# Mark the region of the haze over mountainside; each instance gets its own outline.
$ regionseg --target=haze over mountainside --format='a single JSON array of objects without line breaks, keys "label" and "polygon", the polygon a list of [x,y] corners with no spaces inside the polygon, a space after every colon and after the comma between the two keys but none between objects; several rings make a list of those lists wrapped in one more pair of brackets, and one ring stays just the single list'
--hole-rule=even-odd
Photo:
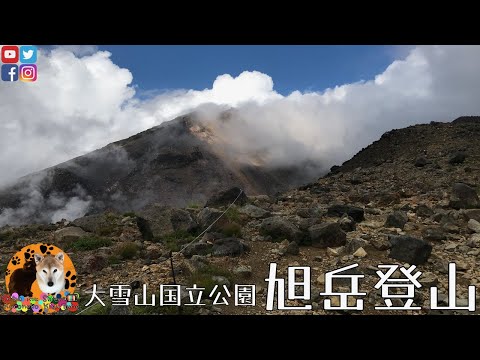
[{"label": "haze over mountainside", "polygon": [[194,114],[180,117],[123,140],[113,143],[93,152],[20,179],[14,184],[0,190],[0,225],[14,225],[32,222],[55,222],[63,218],[74,219],[87,213],[95,213],[109,208],[121,211],[136,211],[152,203],[182,207],[193,203],[202,204],[216,191],[234,186],[242,188],[249,194],[274,194],[310,181],[321,174],[320,165],[307,161],[290,165],[270,164],[267,151],[240,151],[234,139],[243,136],[222,131],[229,126],[231,112],[224,112],[219,119],[204,121]]}]

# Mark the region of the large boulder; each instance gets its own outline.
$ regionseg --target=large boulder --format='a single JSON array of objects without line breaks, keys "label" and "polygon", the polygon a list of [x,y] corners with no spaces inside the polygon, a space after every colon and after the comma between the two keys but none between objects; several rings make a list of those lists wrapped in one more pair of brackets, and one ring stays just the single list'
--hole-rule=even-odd
[{"label": "large boulder", "polygon": [[227,190],[218,193],[212,196],[206,203],[205,207],[209,207],[228,206],[236,200],[235,204],[241,206],[246,204],[248,200],[247,196],[239,187],[234,187]]},{"label": "large boulder", "polygon": [[303,237],[303,233],[293,224],[287,220],[281,217],[271,217],[263,220],[260,229],[260,233],[263,235],[268,235],[272,237],[276,241],[281,241],[285,239],[299,243]]},{"label": "large boulder", "polygon": [[450,207],[457,209],[467,209],[476,208],[480,207],[480,202],[479,198],[475,189],[463,183],[455,183],[452,188],[452,191],[450,199]]},{"label": "large boulder", "polygon": [[61,244],[66,244],[74,242],[87,235],[89,234],[82,229],[78,227],[68,227],[57,230],[54,234],[54,238],[56,243]]},{"label": "large boulder", "polygon": [[432,251],[432,247],[429,243],[424,240],[416,238],[409,236],[390,236],[389,239],[391,245],[390,252],[390,257],[397,260],[410,264],[419,265],[423,264],[427,261],[430,256]]},{"label": "large boulder", "polygon": [[139,217],[143,219],[148,222],[149,227],[154,237],[161,237],[174,232],[174,229],[171,220],[171,215],[172,209],[171,207],[158,204],[152,204],[137,213]]},{"label": "large boulder", "polygon": [[336,223],[324,223],[311,226],[308,230],[310,239],[312,246],[319,247],[319,248],[336,247],[342,246],[346,244],[346,234],[341,228],[340,224]]},{"label": "large boulder", "polygon": [[463,152],[459,151],[452,154],[449,159],[449,163],[453,165],[461,164],[465,161],[466,157],[466,154]]},{"label": "large boulder", "polygon": [[112,213],[101,213],[103,214],[98,214],[86,216],[76,219],[72,223],[73,225],[82,229],[85,231],[102,235],[107,235],[104,231],[112,228],[116,226],[114,222],[117,216]]},{"label": "large boulder", "polygon": [[184,231],[190,233],[194,232],[198,227],[197,222],[193,219],[191,215],[188,211],[181,209],[172,209],[171,218],[170,218],[174,231]]},{"label": "large boulder", "polygon": [[361,222],[361,221],[365,220],[364,215],[364,209],[358,207],[347,205],[336,204],[329,207],[327,211],[327,215],[332,216],[342,217],[345,213],[346,214],[352,218],[357,222]]},{"label": "large boulder", "polygon": [[236,238],[227,238],[216,240],[213,245],[212,252],[212,256],[238,256],[243,254],[248,249],[243,242]]},{"label": "large boulder", "polygon": [[206,255],[212,252],[212,244],[206,243],[194,243],[189,245],[183,250],[184,257],[189,258],[195,255]]},{"label": "large boulder", "polygon": [[[139,219],[137,219],[137,224],[142,232],[142,234],[150,232],[152,237],[162,237],[178,231],[193,232],[199,227],[188,211],[173,208],[159,204],[153,204],[146,207],[137,213]],[[143,227],[147,231],[142,231]]]},{"label": "large boulder", "polygon": [[259,218],[257,219],[264,218],[270,216],[270,212],[254,205],[248,204],[238,210],[240,211],[239,212],[248,216],[252,218]]},{"label": "large boulder", "polygon": [[210,208],[206,207],[200,211],[197,215],[197,220],[199,225],[202,230],[207,229],[207,227],[213,224],[212,228],[208,231],[221,232],[224,227],[229,221],[227,217],[225,216],[220,217],[223,212],[214,208]]}]

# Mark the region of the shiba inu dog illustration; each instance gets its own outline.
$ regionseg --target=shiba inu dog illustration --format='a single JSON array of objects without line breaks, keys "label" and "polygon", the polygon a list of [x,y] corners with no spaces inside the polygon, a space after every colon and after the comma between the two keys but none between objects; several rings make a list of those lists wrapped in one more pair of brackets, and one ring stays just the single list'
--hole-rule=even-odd
[{"label": "shiba inu dog illustration", "polygon": [[54,256],[52,255],[48,255],[44,256],[39,254],[34,254],[34,257],[36,265],[36,277],[40,290],[45,293],[54,294],[59,293],[63,290],[65,285],[64,266],[64,255],[62,251]]}]

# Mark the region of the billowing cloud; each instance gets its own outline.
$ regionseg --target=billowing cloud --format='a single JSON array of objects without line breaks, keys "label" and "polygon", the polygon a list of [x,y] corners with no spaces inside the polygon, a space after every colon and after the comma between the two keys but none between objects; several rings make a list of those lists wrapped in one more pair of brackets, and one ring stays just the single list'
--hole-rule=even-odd
[{"label": "billowing cloud", "polygon": [[345,160],[388,130],[422,122],[449,120],[463,114],[478,114],[480,110],[478,95],[480,88],[480,46],[423,46],[410,48],[406,57],[394,61],[384,72],[369,80],[350,84],[345,84],[319,92],[305,92],[300,89],[284,97],[275,91],[273,78],[257,71],[246,71],[240,74],[223,74],[214,79],[211,88],[200,90],[177,90],[165,92],[147,99],[139,98],[132,83],[132,75],[128,69],[122,69],[112,62],[110,53],[90,47],[85,50],[62,46],[48,51],[43,49],[38,56],[39,75],[36,83],[0,82],[0,185],[26,174],[67,160],[139,132],[206,104],[236,108],[234,126],[221,129],[231,136],[232,147],[240,151],[253,150],[267,153],[271,162],[277,164],[293,162],[307,158],[321,161],[325,168]]}]

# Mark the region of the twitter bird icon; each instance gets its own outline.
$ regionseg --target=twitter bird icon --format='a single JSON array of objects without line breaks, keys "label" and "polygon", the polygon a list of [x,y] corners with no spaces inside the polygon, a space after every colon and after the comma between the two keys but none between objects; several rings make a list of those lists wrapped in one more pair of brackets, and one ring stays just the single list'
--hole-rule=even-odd
[{"label": "twitter bird icon", "polygon": [[34,46],[21,46],[20,49],[20,61],[21,63],[30,64],[36,63],[37,59],[37,48]]}]

